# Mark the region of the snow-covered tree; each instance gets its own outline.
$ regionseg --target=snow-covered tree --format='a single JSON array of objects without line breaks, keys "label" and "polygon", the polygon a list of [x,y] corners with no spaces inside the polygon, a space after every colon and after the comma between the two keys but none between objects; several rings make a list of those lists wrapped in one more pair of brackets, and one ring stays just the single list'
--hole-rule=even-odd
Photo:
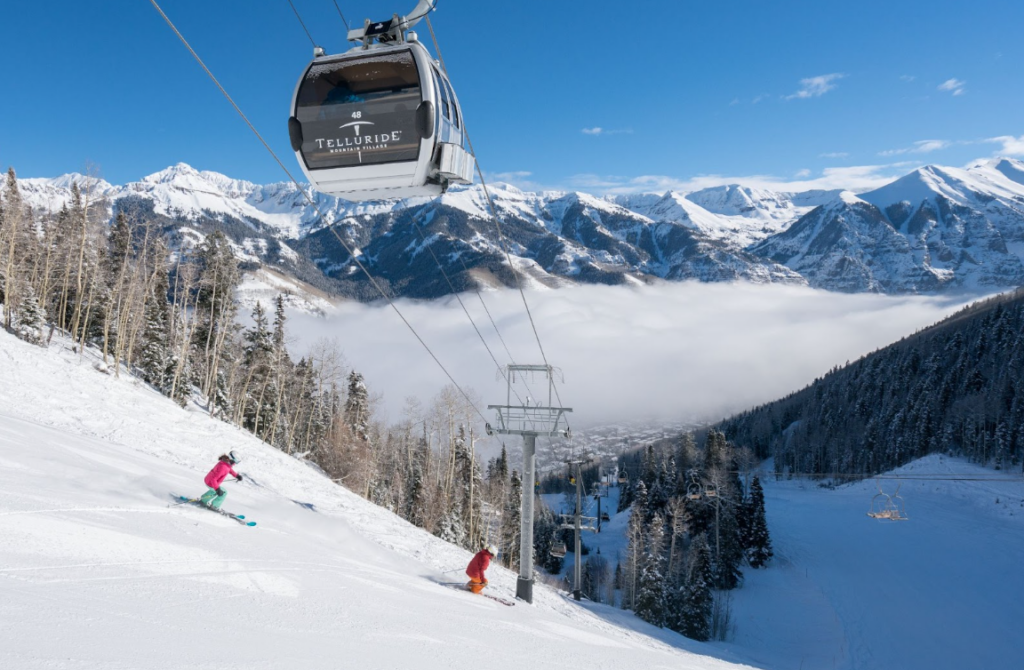
[{"label": "snow-covered tree", "polygon": [[690,547],[688,564],[678,604],[679,608],[674,619],[674,629],[686,636],[699,641],[707,641],[710,637],[714,594],[712,590],[713,581],[711,551],[706,535],[702,534],[696,537]]},{"label": "snow-covered tree", "polygon": [[30,283],[26,288],[18,310],[16,330],[18,337],[33,344],[40,344],[44,343],[43,332],[45,324],[45,314]]},{"label": "snow-covered tree", "polygon": [[667,605],[667,587],[664,552],[664,519],[656,514],[648,525],[641,559],[639,563],[639,572],[638,585],[634,610],[637,616],[648,622],[661,627],[665,625],[668,616]]},{"label": "snow-covered tree", "polygon": [[747,559],[752,568],[761,568],[772,558],[773,554],[766,519],[763,488],[758,477],[754,476],[751,484],[750,503],[750,525],[747,538],[745,542]]}]

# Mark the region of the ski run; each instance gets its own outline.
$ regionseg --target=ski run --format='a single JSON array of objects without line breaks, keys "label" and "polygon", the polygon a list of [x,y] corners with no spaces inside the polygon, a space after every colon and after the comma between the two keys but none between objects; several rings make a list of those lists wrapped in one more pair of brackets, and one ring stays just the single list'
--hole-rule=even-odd
[{"label": "ski run", "polygon": [[[828,491],[810,482],[764,480],[775,558],[765,570],[745,570],[745,585],[731,593],[734,633],[727,642],[700,643],[654,627],[619,609],[571,599],[538,583],[534,604],[509,607],[444,585],[462,580],[470,553],[443,542],[328,480],[318,470],[191,406],[185,411],[129,375],[118,379],[96,371],[90,352],[80,356],[55,340],[48,350],[0,335],[0,668],[240,670],[244,668],[512,668],[707,669],[739,667],[872,670],[1019,669],[1020,624],[1023,620],[1024,485],[1019,482],[909,481],[901,489],[910,521],[899,523],[870,519],[866,514],[878,486],[871,480]],[[225,508],[260,522],[252,529],[192,505],[169,506],[169,492],[199,496],[204,475],[219,453],[243,452],[243,482],[228,481]],[[611,556],[622,546],[627,512],[612,515],[602,534],[583,539]],[[938,455],[904,466],[908,472],[993,473]],[[492,596],[513,599],[516,575],[494,564],[488,574]]]}]

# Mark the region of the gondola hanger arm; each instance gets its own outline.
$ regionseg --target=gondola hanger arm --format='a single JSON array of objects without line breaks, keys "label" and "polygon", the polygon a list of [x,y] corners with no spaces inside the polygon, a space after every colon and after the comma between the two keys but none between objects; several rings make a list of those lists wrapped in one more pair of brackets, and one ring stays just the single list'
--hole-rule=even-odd
[{"label": "gondola hanger arm", "polygon": [[437,0],[420,0],[410,13],[402,17],[395,14],[393,18],[383,22],[372,23],[368,20],[363,27],[350,30],[347,35],[348,41],[357,42],[365,40],[368,35],[390,34],[397,38],[415,25],[434,9]]}]

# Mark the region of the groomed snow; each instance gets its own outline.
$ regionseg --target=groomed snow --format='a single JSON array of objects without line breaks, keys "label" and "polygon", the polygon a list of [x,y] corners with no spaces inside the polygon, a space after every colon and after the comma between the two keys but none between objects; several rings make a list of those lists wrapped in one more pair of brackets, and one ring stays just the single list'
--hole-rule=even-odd
[{"label": "groomed snow", "polygon": [[[128,669],[373,668],[560,668],[580,664],[596,668],[734,669],[734,664],[685,651],[706,647],[654,629],[616,610],[589,611],[538,585],[533,606],[507,607],[437,583],[461,580],[471,554],[434,538],[329,481],[309,466],[195,410],[186,412],[129,378],[116,379],[93,370],[93,360],[53,347],[48,353],[0,333],[0,621],[0,668]],[[230,483],[226,509],[246,514],[260,525],[250,529],[201,509],[167,506],[170,492],[202,493],[202,478],[220,453],[232,449],[243,454],[243,484]],[[508,596],[514,591],[515,574],[494,567],[489,574],[494,591]]]}]

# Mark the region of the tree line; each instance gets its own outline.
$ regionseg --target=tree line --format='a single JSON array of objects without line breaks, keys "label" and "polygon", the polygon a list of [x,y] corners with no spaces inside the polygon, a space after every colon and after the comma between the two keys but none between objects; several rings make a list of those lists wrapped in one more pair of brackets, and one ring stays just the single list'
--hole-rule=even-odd
[{"label": "tree line", "polygon": [[974,304],[938,324],[826,374],[806,388],[783,399],[746,411],[718,424],[731,440],[751,448],[759,458],[773,457],[778,476],[797,473],[844,479],[887,471],[928,454],[937,453],[959,456],[998,469],[1020,469],[1024,459],[1024,290],[1019,290]]}]

